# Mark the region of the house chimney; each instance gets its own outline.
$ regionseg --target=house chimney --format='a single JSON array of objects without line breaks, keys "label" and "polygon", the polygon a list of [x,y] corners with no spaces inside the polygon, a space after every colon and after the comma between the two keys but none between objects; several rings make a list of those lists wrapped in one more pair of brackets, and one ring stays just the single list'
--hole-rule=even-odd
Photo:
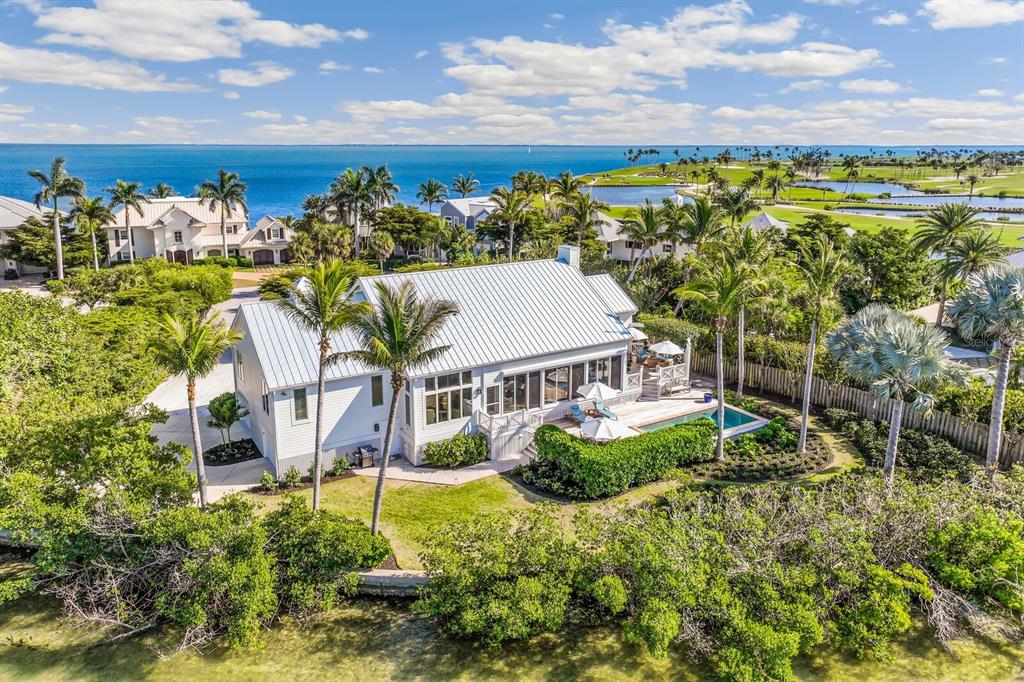
[{"label": "house chimney", "polygon": [[558,249],[556,258],[555,260],[566,264],[577,269],[580,269],[580,251],[579,247],[570,245],[561,245]]}]

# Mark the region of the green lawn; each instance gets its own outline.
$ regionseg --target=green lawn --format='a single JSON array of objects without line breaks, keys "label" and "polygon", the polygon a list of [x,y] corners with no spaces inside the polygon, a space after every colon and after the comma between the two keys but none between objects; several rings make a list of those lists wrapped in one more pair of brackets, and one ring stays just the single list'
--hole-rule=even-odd
[{"label": "green lawn", "polygon": [[[979,177],[979,181],[974,188],[974,193],[986,196],[997,196],[1001,191],[1005,191],[1009,196],[1024,196],[1024,172],[994,177]],[[969,185],[962,184],[963,174],[960,181],[953,179],[937,181],[928,181],[917,183],[920,187],[929,187],[938,188],[953,193],[969,193]]]}]

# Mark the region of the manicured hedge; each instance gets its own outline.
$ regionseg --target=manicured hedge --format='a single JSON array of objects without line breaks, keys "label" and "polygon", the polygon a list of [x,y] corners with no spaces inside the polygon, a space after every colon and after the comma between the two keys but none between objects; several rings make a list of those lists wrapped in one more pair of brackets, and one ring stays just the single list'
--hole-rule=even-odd
[{"label": "manicured hedge", "polygon": [[552,425],[544,425],[537,429],[534,440],[539,455],[522,470],[524,480],[528,483],[574,499],[595,499],[619,494],[634,486],[661,479],[677,467],[712,460],[717,428],[711,420],[701,419],[604,444],[597,444],[580,439]]},{"label": "manicured hedge", "polygon": [[457,434],[451,438],[441,441],[430,442],[424,448],[424,459],[427,464],[437,467],[454,467],[475,464],[487,460],[490,456],[490,450],[485,436],[479,433],[470,435]]}]

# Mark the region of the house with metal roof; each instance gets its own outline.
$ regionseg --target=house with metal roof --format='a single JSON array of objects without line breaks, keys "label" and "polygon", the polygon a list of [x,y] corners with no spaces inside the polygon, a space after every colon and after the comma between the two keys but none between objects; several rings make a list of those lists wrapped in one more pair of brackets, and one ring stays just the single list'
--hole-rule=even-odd
[{"label": "house with metal roof", "polygon": [[209,202],[196,197],[175,196],[164,198],[149,198],[141,204],[141,214],[133,208],[127,210],[127,225],[124,206],[113,213],[113,218],[106,226],[110,260],[120,262],[136,258],[163,257],[172,262],[191,264],[194,259],[215,256],[239,256],[242,239],[248,231],[248,214],[242,205],[226,206],[225,235],[221,234],[221,205],[213,208]]},{"label": "house with metal roof", "polygon": [[[579,269],[579,249],[563,245],[556,259],[396,274],[359,278],[351,293],[353,299],[376,304],[378,283],[397,286],[409,280],[421,296],[456,301],[460,311],[446,322],[436,342],[449,350],[428,364],[412,372],[400,398],[393,452],[420,466],[424,445],[462,433],[486,432],[491,441],[493,457],[516,453],[529,442],[529,426],[564,416],[580,386],[598,380],[618,391],[622,399],[639,397],[640,385],[631,386],[626,371],[631,335],[629,329],[636,307],[609,275],[585,276]],[[234,366],[237,396],[250,408],[246,424],[255,442],[275,471],[282,475],[292,464],[304,473],[312,463],[318,371],[318,348],[313,334],[290,320],[273,301],[242,304],[233,324],[245,337],[235,350]],[[328,369],[325,402],[325,466],[366,446],[382,449],[392,395],[388,374],[345,358]],[[334,352],[356,349],[357,340],[349,331],[338,332],[331,338]]]},{"label": "house with metal roof", "polygon": [[448,199],[442,204],[439,210],[439,215],[450,224],[462,225],[471,230],[475,229],[477,223],[485,219],[494,211],[497,206],[493,199],[488,196],[481,197],[469,197]]},{"label": "house with metal roof", "polygon": [[242,256],[252,259],[255,265],[264,265],[289,263],[292,259],[290,244],[295,232],[276,218],[269,216],[265,216],[256,223],[253,229],[246,232],[239,242],[239,249]]},{"label": "house with metal roof", "polygon": [[[35,204],[15,198],[0,196],[0,245],[6,243],[8,233],[17,228],[31,218],[36,218],[43,221],[48,220],[49,210],[37,208]],[[41,273],[45,272],[45,268],[39,267],[17,262],[12,259],[0,258],[0,271],[6,271],[12,269],[20,275]]]}]

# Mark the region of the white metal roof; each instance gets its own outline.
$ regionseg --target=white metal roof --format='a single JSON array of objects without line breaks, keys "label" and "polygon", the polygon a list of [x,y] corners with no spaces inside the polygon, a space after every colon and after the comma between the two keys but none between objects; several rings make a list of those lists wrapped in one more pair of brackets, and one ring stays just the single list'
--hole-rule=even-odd
[{"label": "white metal roof", "polygon": [[[456,301],[461,311],[447,322],[439,334],[437,345],[450,345],[450,349],[438,359],[412,374],[417,377],[501,363],[509,361],[630,340],[628,330],[590,280],[575,267],[553,260],[547,260],[388,275],[364,278],[357,281],[355,294],[375,304],[377,297],[375,282],[382,281],[393,286],[412,280],[421,296]],[[269,388],[312,384],[317,379],[318,359],[314,334],[298,327],[272,301],[242,305],[235,324],[243,324],[253,342]],[[368,373],[374,371],[352,361],[344,361],[329,369],[328,380]],[[337,352],[356,348],[355,338],[347,331],[332,336],[332,348]]]},{"label": "white metal roof", "polygon": [[600,274],[586,277],[587,280],[602,298],[610,310],[619,315],[630,315],[636,313],[638,309],[634,302],[627,295],[610,274]]},{"label": "white metal roof", "polygon": [[1021,249],[1006,256],[1007,267],[1016,268],[1024,267],[1024,249]]},{"label": "white metal roof", "polygon": [[28,218],[33,217],[41,218],[43,214],[43,210],[37,209],[33,203],[9,197],[0,196],[0,229],[11,228],[16,228],[25,222]]},{"label": "white metal roof", "polygon": [[487,196],[480,197],[471,197],[448,199],[443,206],[447,205],[466,217],[475,216],[485,211],[490,212],[496,208],[496,204],[494,200]]},{"label": "white metal roof", "polygon": [[[210,202],[201,200],[197,197],[176,196],[165,198],[150,198],[145,202],[139,202],[142,209],[142,217],[132,208],[129,219],[132,227],[148,227],[168,213],[173,208],[177,208],[197,221],[210,225],[220,225],[220,204],[215,210],[211,209]],[[247,215],[240,205],[234,205],[227,213],[226,222],[247,222]],[[124,208],[120,207],[113,215],[113,219],[107,227],[124,226]]]},{"label": "white metal roof", "polygon": [[744,224],[744,227],[752,227],[755,232],[760,232],[771,227],[775,227],[783,231],[788,230],[788,224],[771,216],[764,212],[762,212]]}]

